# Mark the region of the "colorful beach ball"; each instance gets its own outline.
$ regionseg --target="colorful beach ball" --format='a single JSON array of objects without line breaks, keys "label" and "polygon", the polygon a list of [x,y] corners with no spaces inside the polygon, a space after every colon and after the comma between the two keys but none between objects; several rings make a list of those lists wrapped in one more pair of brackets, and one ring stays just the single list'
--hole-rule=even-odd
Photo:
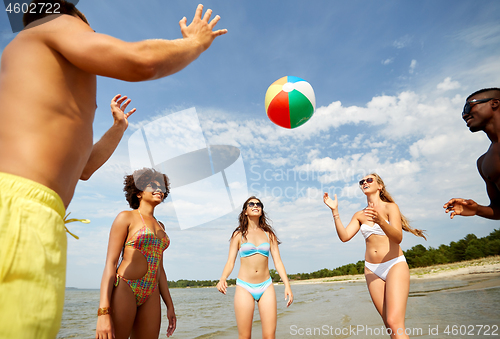
[{"label": "colorful beach ball", "polygon": [[298,77],[292,76],[286,76],[279,79],[269,86],[265,98],[265,107],[267,115],[272,122],[284,128],[292,129],[302,125],[312,117],[315,109],[315,97],[313,88],[308,82]]}]

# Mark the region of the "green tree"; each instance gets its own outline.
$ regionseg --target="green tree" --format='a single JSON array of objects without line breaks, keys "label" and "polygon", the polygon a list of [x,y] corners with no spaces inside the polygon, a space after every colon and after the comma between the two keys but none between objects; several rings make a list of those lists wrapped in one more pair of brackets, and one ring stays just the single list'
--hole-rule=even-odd
[{"label": "green tree", "polygon": [[273,282],[278,282],[280,281],[280,277],[276,270],[274,269],[270,269],[269,271],[271,278]]}]

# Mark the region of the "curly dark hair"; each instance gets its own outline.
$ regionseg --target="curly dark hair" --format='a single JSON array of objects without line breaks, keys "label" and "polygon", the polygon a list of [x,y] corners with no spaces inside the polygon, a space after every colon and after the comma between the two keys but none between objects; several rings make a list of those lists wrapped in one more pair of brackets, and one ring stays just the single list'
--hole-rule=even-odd
[{"label": "curly dark hair", "polygon": [[165,188],[165,192],[162,200],[163,202],[170,192],[169,181],[168,177],[164,174],[154,169],[150,168],[144,168],[139,170],[134,171],[132,175],[126,175],[124,178],[124,190],[126,199],[132,209],[136,209],[140,206],[140,201],[137,195],[145,190],[146,186],[153,181],[157,181],[161,186]]},{"label": "curly dark hair", "polygon": [[43,6],[48,3],[54,5],[58,3],[59,7],[54,7],[53,11],[57,10],[57,13],[49,12],[42,10],[40,12],[36,6],[34,13],[30,10],[26,12],[23,16],[23,20],[24,28],[32,22],[50,15],[59,14],[66,14],[79,17],[83,21],[88,25],[89,24],[84,14],[79,11],[74,4],[68,1],[62,0],[33,0],[30,4],[38,5],[40,2]]},{"label": "curly dark hair", "polygon": [[258,200],[262,205],[261,209],[262,213],[259,219],[259,228],[270,234],[276,240],[279,245],[282,242],[278,238],[273,228],[270,224],[270,220],[267,217],[264,211],[264,205],[261,200],[255,197],[256,196],[252,196],[247,199],[243,205],[242,210],[238,218],[239,222],[239,226],[233,231],[232,238],[236,232],[240,232],[244,238],[248,232],[248,219],[245,213],[249,202],[253,199]]}]

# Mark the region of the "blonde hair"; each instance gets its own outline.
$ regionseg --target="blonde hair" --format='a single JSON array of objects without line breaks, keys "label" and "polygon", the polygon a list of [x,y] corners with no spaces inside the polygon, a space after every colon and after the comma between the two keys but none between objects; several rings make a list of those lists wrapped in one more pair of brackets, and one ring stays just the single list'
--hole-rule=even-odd
[{"label": "blonde hair", "polygon": [[[390,203],[395,203],[394,199],[392,197],[386,189],[386,188],[385,184],[379,175],[375,173],[371,173],[370,175],[375,177],[376,180],[378,184],[382,186],[382,188],[380,192],[380,199],[385,202]],[[409,232],[415,235],[423,238],[427,240],[423,230],[412,228],[407,218],[402,214],[401,213],[401,218],[402,228],[404,231]]]}]

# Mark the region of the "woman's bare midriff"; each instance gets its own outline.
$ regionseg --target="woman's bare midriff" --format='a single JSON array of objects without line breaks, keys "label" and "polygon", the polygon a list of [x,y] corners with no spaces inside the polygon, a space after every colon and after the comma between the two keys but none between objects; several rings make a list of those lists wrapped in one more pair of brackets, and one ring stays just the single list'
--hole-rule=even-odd
[{"label": "woman's bare midriff", "polygon": [[385,262],[403,255],[403,252],[398,244],[391,242],[387,236],[381,235],[376,235],[372,234],[366,241],[366,246],[365,261],[375,264]]},{"label": "woman's bare midriff", "polygon": [[148,264],[147,260],[143,254],[139,251],[131,247],[125,247],[122,261],[117,271],[118,274],[126,279],[130,280],[134,280],[142,278],[147,272],[148,268]]},{"label": "woman's bare midriff", "polygon": [[269,278],[268,258],[259,254],[255,254],[248,257],[241,258],[241,264],[238,276],[238,278],[246,282],[256,284],[261,283]]}]

